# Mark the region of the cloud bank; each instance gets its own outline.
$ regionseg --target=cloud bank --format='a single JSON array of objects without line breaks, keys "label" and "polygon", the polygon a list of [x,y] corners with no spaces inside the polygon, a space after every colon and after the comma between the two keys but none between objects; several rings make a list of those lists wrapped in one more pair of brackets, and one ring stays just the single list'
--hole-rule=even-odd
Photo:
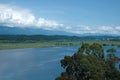
[{"label": "cloud bank", "polygon": [[21,8],[17,6],[8,4],[0,4],[0,24],[1,26],[14,27],[20,27],[22,28],[27,27],[38,28],[48,30],[56,30],[68,32],[78,34],[112,34],[119,35],[120,33],[120,26],[88,26],[82,25],[76,26],[72,26],[61,24],[57,22],[52,20],[48,20],[44,18],[41,17],[37,19],[35,16],[30,10]]},{"label": "cloud bank", "polygon": [[56,22],[51,20],[47,20],[41,17],[38,19],[36,19],[36,18],[32,12],[30,12],[30,10],[20,8],[20,7],[15,6],[7,4],[0,4],[0,24],[4,26],[13,27],[29,27],[34,26],[36,28],[51,29],[55,29],[63,27],[63,24],[60,24]]},{"label": "cloud bank", "polygon": [[69,32],[79,34],[100,34],[105,35],[103,34],[116,35],[120,35],[120,26],[90,26],[80,25],[76,27],[71,27],[71,28],[66,30]]}]

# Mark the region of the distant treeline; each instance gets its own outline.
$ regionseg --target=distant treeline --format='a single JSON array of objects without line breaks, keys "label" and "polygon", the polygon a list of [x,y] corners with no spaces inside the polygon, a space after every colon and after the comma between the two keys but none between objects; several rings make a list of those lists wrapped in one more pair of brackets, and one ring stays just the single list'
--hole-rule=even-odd
[{"label": "distant treeline", "polygon": [[0,35],[0,40],[7,41],[20,42],[25,42],[23,41],[27,42],[31,42],[44,41],[69,41],[72,40],[70,41],[80,40],[80,37],[72,36],[61,36],[55,35],[51,36],[47,35]]},{"label": "distant treeline", "polygon": [[58,35],[0,35],[0,40],[3,42],[31,42],[46,41],[71,41],[86,40],[93,40],[108,41],[120,41],[120,36],[79,36],[81,37],[77,36],[72,36]]}]

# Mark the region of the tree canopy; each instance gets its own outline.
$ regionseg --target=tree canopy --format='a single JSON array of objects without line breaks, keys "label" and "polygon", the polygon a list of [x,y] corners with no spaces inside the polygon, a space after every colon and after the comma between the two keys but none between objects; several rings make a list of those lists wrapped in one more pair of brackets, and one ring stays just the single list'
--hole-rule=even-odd
[{"label": "tree canopy", "polygon": [[112,54],[106,55],[108,56],[107,59],[105,59],[104,54],[104,50],[102,46],[103,45],[101,45],[97,43],[93,43],[92,45],[86,44],[88,43],[83,43],[80,48],[79,48],[77,53],[76,53],[71,56],[65,56],[64,59],[61,60],[61,65],[65,70],[65,72],[62,72],[60,76],[55,79],[56,80],[120,80],[120,73],[116,68],[115,66],[119,59],[119,58]]},{"label": "tree canopy", "polygon": [[116,49],[112,48],[110,49],[109,49],[106,51],[112,53],[116,52]]}]

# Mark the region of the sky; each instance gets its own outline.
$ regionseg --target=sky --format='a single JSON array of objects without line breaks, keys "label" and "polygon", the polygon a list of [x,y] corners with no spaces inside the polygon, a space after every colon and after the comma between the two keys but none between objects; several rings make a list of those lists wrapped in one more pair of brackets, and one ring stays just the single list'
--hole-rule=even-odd
[{"label": "sky", "polygon": [[116,35],[120,35],[120,0],[0,0],[0,26],[3,26],[12,28],[16,27],[23,28],[34,28],[47,30],[56,31],[63,31],[71,33],[80,34],[101,34]]}]

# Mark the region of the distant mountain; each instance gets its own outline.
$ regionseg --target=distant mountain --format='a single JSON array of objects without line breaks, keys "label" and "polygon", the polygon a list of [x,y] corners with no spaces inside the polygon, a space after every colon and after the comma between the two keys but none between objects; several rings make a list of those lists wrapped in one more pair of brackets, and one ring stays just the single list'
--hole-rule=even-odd
[{"label": "distant mountain", "polygon": [[61,35],[74,36],[120,36],[120,35],[113,35],[103,34],[105,33],[101,34],[92,34],[92,33],[78,34],[73,33],[62,31],[48,30],[46,30],[38,28],[30,27],[32,28],[27,28],[13,27],[0,26],[0,36],[1,34],[12,35]]},{"label": "distant mountain", "polygon": [[0,25],[0,34],[4,34],[17,35],[40,35],[38,34],[43,35],[72,35],[70,36],[74,35],[76,34],[69,33],[64,31],[59,31],[47,30],[35,28],[26,28],[12,27],[6,27],[2,26],[2,28]]}]

